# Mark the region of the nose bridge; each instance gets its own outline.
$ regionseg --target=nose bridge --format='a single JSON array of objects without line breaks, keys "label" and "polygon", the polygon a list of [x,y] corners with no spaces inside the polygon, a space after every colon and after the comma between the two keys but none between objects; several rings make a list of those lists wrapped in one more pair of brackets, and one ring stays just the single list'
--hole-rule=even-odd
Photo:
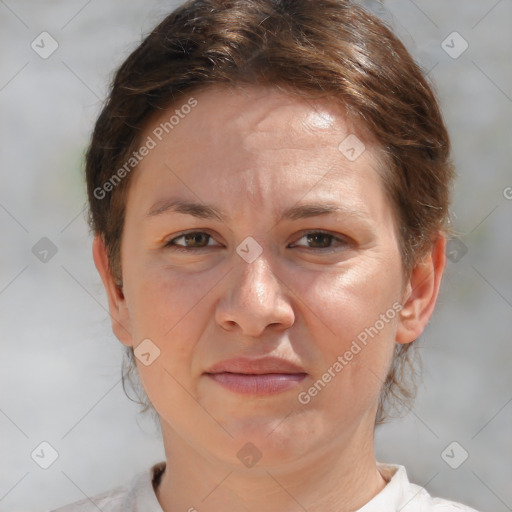
[{"label": "nose bridge", "polygon": [[261,306],[268,305],[279,292],[279,283],[272,270],[271,265],[267,258],[262,254],[251,263],[247,263],[243,260],[241,264],[242,268],[237,278],[240,283],[232,290],[239,295],[238,299],[243,303],[256,303]]},{"label": "nose bridge", "polygon": [[284,292],[282,284],[275,274],[269,259],[263,250],[263,253],[250,263],[240,259],[230,277],[228,287],[218,306],[217,313],[217,322],[227,330],[240,329],[248,335],[256,336],[262,333],[267,326],[278,324],[284,329],[289,327],[293,322],[293,311]]}]

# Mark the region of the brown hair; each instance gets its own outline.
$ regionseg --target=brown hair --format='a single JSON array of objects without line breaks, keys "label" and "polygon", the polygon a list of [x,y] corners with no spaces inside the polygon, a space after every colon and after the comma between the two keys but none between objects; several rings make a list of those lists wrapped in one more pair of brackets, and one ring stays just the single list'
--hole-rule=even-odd
[{"label": "brown hair", "polygon": [[[120,246],[124,222],[126,195],[130,181],[131,172],[113,174],[128,162],[140,143],[140,136],[152,114],[168,108],[187,95],[217,84],[273,86],[300,97],[325,98],[344,107],[348,119],[372,136],[384,156],[383,180],[395,214],[405,275],[431,246],[434,238],[446,225],[453,168],[449,158],[450,142],[436,99],[422,71],[399,40],[383,22],[353,2],[346,0],[194,0],[186,3],[167,16],[128,57],[115,74],[110,94],[96,123],[86,158],[86,176],[90,209],[89,218],[92,231],[102,236],[107,248],[111,273],[117,282],[122,283]],[[408,383],[405,370],[410,366],[409,351],[412,344],[397,345],[394,361],[382,390],[376,424],[385,420],[384,404],[392,397],[405,404],[416,392]],[[130,347],[127,376],[134,374],[133,351]]]}]

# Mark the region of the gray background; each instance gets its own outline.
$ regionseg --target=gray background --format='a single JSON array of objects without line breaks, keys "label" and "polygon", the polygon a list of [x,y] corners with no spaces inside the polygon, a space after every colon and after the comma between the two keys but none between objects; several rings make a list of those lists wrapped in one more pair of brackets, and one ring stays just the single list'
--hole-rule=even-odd
[{"label": "gray background", "polygon": [[[0,219],[2,232],[0,291],[2,357],[0,364],[0,453],[0,511],[43,511],[95,494],[125,482],[164,456],[158,431],[123,394],[120,379],[122,347],[111,331],[106,298],[92,261],[90,237],[84,216],[85,190],[81,172],[82,156],[113,70],[175,3],[152,0],[65,1],[0,0],[0,71],[1,161]],[[406,466],[411,480],[426,487],[430,493],[462,501],[482,511],[512,511],[512,337],[512,199],[511,147],[512,83],[512,2],[508,0],[394,0],[385,3],[390,13],[383,13],[434,81],[453,140],[453,154],[458,170],[452,213],[458,236],[468,252],[454,251],[448,267],[437,311],[420,342],[425,371],[417,402],[408,415],[376,430],[377,458]],[[48,59],[42,59],[30,46],[42,31],[48,31],[60,46]],[[58,459],[47,469],[40,468],[30,455],[45,440],[58,452]],[[442,49],[441,43],[456,30],[470,46],[455,60]],[[56,254],[43,263],[31,250],[45,236],[56,245]],[[455,470],[440,455],[453,440],[460,444],[448,452],[453,466],[467,451],[469,457]],[[453,51],[461,50],[461,39],[447,39]]]}]

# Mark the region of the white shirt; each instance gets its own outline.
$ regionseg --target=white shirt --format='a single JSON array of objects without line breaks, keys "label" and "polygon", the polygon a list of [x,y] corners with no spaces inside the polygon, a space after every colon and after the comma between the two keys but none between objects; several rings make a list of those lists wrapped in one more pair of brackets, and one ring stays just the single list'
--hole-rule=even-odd
[{"label": "white shirt", "polygon": [[[378,463],[378,468],[388,482],[385,488],[356,512],[477,512],[476,510],[461,504],[440,498],[432,498],[424,488],[409,482],[404,466]],[[155,493],[155,485],[165,468],[165,462],[159,462],[146,471],[136,476],[130,485],[117,487],[106,493],[101,494],[89,499],[82,500],[57,509],[50,512],[98,512],[98,508],[103,512],[163,512]]]}]

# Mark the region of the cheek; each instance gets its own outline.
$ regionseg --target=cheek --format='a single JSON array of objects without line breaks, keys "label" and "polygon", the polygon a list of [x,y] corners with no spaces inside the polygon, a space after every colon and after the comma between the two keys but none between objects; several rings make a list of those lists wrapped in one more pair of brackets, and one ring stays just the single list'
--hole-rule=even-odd
[{"label": "cheek", "polygon": [[161,274],[158,279],[143,278],[136,292],[136,299],[132,305],[132,315],[135,320],[132,325],[139,339],[150,339],[154,345],[157,356],[151,364],[146,366],[140,361],[136,361],[142,385],[156,410],[166,418],[173,408],[186,412],[194,405],[187,391],[191,389],[192,370],[197,342],[201,337],[202,323],[198,320],[206,315],[206,303],[200,299],[204,294],[199,286],[188,286],[179,279],[171,279]]},{"label": "cheek", "polygon": [[377,397],[385,379],[394,353],[395,337],[399,319],[401,274],[400,268],[376,266],[368,264],[336,274],[326,274],[309,282],[306,288],[309,308],[303,308],[308,330],[312,337],[312,342],[320,355],[313,380],[317,384],[319,400],[314,398],[318,404],[333,400],[341,406],[328,413],[335,415],[348,408],[364,408]]},{"label": "cheek", "polygon": [[[139,272],[137,281],[132,281],[130,290],[130,310],[132,330],[136,345],[146,339],[151,340],[149,352],[153,351],[157,356],[151,364],[147,366],[137,361],[141,381],[150,399],[158,410],[158,405],[161,400],[177,403],[183,400],[183,386],[189,389],[196,346],[204,328],[204,320],[209,313],[207,301],[205,297],[213,285],[198,278],[191,283],[191,278],[175,272]],[[137,345],[133,348],[137,356]]]},{"label": "cheek", "polygon": [[309,316],[316,317],[321,320],[325,328],[337,339],[345,341],[350,338],[354,338],[365,329],[373,325],[384,315],[388,313],[385,323],[386,327],[395,324],[397,319],[395,303],[400,299],[401,276],[399,267],[371,261],[356,266],[348,267],[343,271],[325,273],[307,281],[296,279],[296,283],[303,282],[302,289],[297,291],[297,295],[306,298],[305,302],[309,307],[311,312]]},{"label": "cheek", "polygon": [[140,269],[130,289],[129,306],[134,328],[142,335],[159,339],[166,343],[171,340],[177,338],[172,334],[177,330],[183,330],[183,326],[192,327],[198,323],[192,320],[204,314],[204,307],[208,293],[213,290],[218,279],[214,279],[211,274],[196,275],[170,269],[166,269],[155,266],[152,268]]}]

